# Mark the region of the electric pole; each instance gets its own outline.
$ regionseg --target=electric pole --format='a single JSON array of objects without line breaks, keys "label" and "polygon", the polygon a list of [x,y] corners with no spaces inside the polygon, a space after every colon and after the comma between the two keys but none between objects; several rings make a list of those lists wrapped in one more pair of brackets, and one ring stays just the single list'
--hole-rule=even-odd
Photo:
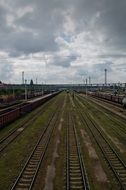
[{"label": "electric pole", "polygon": [[105,73],[105,87],[107,84],[107,69],[104,69]]},{"label": "electric pole", "polygon": [[27,80],[25,78],[25,101],[27,101]]},{"label": "electric pole", "polygon": [[89,75],[89,86],[91,83],[91,77]]},{"label": "electric pole", "polygon": [[87,95],[87,77],[86,79],[86,97]]},{"label": "electric pole", "polygon": [[24,70],[22,73],[22,83],[24,86]]},{"label": "electric pole", "polygon": [[41,88],[42,92],[42,97],[43,95],[43,81],[42,84],[42,90]]}]

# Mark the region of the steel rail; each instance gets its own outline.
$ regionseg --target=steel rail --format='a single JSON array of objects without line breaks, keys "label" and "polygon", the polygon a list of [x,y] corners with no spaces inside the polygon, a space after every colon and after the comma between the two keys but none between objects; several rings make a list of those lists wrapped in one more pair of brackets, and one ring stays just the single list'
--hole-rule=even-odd
[{"label": "steel rail", "polygon": [[[56,124],[59,114],[58,112],[58,114],[54,112],[49,121],[46,127],[42,133],[40,137],[31,154],[25,164],[19,175],[11,189],[12,190],[18,189],[18,188],[22,189],[25,188],[29,190],[33,189],[32,188],[36,177],[41,164],[43,160],[49,144],[51,137],[53,133],[54,127],[55,129]],[[54,122],[52,126],[49,125],[52,124],[53,121]]]},{"label": "steel rail", "polygon": [[31,124],[35,121],[38,117],[39,116],[42,114],[44,114],[45,110],[46,112],[45,107],[51,102],[46,102],[48,103],[44,104],[42,108],[38,108],[40,109],[37,111],[38,112],[34,114],[20,125],[20,126],[15,128],[14,130],[9,130],[11,131],[7,133],[10,133],[8,134],[1,139],[0,140],[0,155],[4,149],[13,142],[16,138],[17,137]]},{"label": "steel rail", "polygon": [[67,162],[66,175],[66,188],[67,190],[74,189],[79,189],[88,190],[90,189],[87,175],[86,170],[84,164],[83,156],[81,152],[81,149],[77,133],[74,120],[72,114],[71,116],[69,112],[68,117],[68,126],[66,132],[67,132],[66,136],[67,142],[66,148],[67,147],[67,158],[66,164]]},{"label": "steel rail", "polygon": [[[126,188],[126,165],[122,159],[121,160],[120,154],[119,156],[116,150],[115,150],[109,142],[105,135],[103,131],[99,129],[96,123],[87,112],[85,113],[81,108],[81,112],[78,108],[78,112],[80,113],[82,120],[83,124],[84,122],[88,128],[93,136],[96,142],[103,154],[110,167],[114,174],[120,185],[121,190],[125,190]],[[79,108],[81,107],[79,103],[76,101],[77,104]]]}]

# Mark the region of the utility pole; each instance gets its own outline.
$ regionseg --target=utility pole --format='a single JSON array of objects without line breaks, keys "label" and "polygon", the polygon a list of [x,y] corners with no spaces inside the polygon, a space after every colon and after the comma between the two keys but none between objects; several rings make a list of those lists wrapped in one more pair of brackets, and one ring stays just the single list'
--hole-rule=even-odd
[{"label": "utility pole", "polygon": [[83,94],[84,92],[84,85],[85,81],[84,83],[84,77],[82,75],[82,89],[81,87]]},{"label": "utility pole", "polygon": [[24,86],[24,70],[22,73],[22,83]]},{"label": "utility pole", "polygon": [[36,80],[36,87],[35,91],[37,92],[38,88],[37,90],[37,77]]},{"label": "utility pole", "polygon": [[91,89],[91,77],[89,75],[89,92]]},{"label": "utility pole", "polygon": [[27,80],[25,78],[25,101],[27,101]]},{"label": "utility pole", "polygon": [[107,69],[104,69],[105,73],[105,87],[107,84]]},{"label": "utility pole", "polygon": [[89,85],[91,85],[91,77],[89,75]]},{"label": "utility pole", "polygon": [[126,95],[126,82],[125,84],[125,97]]},{"label": "utility pole", "polygon": [[13,90],[13,98],[15,96],[14,85],[12,86]]},{"label": "utility pole", "polygon": [[43,95],[43,81],[42,83],[42,97]]},{"label": "utility pole", "polygon": [[87,95],[87,77],[86,79],[86,97]]},{"label": "utility pole", "polygon": [[82,87],[82,91],[84,94],[84,89],[85,83],[84,85],[85,82],[83,77],[82,82],[83,82]]}]

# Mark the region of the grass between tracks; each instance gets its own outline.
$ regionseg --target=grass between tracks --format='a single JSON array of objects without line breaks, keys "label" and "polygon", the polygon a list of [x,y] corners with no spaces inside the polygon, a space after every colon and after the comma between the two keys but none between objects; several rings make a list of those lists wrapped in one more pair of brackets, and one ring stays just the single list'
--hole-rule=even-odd
[{"label": "grass between tracks", "polygon": [[[71,103],[73,104],[72,102],[68,101],[67,102],[64,115],[63,116],[64,119],[62,131],[62,135],[60,139],[60,144],[58,153],[59,157],[57,158],[56,165],[56,176],[54,182],[54,188],[52,189],[59,190],[65,189],[65,185],[66,185],[65,181],[66,161],[66,130],[68,123],[67,118],[68,120],[68,113],[72,113],[72,107]],[[75,113],[74,117],[77,131],[78,131],[79,136],[79,140],[81,144],[83,154],[84,158],[84,161],[86,168],[88,176],[88,179],[90,184],[90,188],[93,190],[102,190],[100,189],[106,190],[111,189],[112,186],[111,185],[109,186],[108,182],[99,182],[96,178],[95,174],[94,167],[96,164],[97,160],[94,159],[94,160],[90,158],[89,154],[88,149],[85,145],[84,141],[81,136],[80,130],[85,128],[87,126],[85,126],[80,122],[80,118],[77,119],[78,113],[75,108]]]},{"label": "grass between tracks", "polygon": [[109,111],[94,103],[89,100],[84,98],[82,101],[86,106],[88,110],[91,114],[94,119],[99,125],[101,128],[106,134],[109,139],[113,144],[114,148],[118,151],[124,160],[126,161],[126,148],[125,150],[126,142],[126,122],[121,118],[115,114]]},{"label": "grass between tracks", "polygon": [[46,125],[50,117],[55,110],[56,110],[59,100],[60,99],[62,98],[62,94],[61,94],[51,100],[51,104],[48,105],[45,112],[41,115],[38,118],[33,124],[23,131],[22,134],[17,137],[15,141],[10,144],[3,152],[3,153],[0,157],[0,190],[10,189],[10,187],[15,180],[25,162],[30,154],[42,131]]},{"label": "grass between tracks", "polygon": [[[94,190],[101,190],[101,189],[105,190],[114,189],[118,189],[115,179],[113,176],[112,172],[109,170],[108,171],[108,166],[100,150],[87,127],[86,124],[82,123],[80,118],[81,118],[77,111],[75,111],[77,117],[77,115],[80,117],[76,118],[76,119],[79,138],[83,152],[84,159],[87,172],[90,184],[91,189]],[[82,137],[82,131],[83,129],[86,133],[84,137]],[[83,116],[85,111],[86,113],[87,111],[87,110],[83,108]],[[107,175],[107,179],[105,179],[104,173]],[[101,168],[102,166],[102,170]]]},{"label": "grass between tracks", "polygon": [[64,108],[64,112],[62,116],[63,121],[62,123],[62,127],[60,133],[60,146],[58,148],[58,153],[59,157],[57,157],[56,164],[56,175],[54,181],[54,189],[57,190],[64,190],[65,188],[65,179],[66,181],[65,177],[66,163],[66,130],[68,123],[67,118],[68,120],[68,114],[69,102],[67,96],[66,98],[66,103]]},{"label": "grass between tracks", "polygon": [[49,106],[49,104],[55,100],[51,99],[45,103],[41,106],[29,113],[28,113],[22,117],[16,120],[16,121],[0,130],[0,141],[3,137],[4,139],[4,136],[8,135],[9,133],[15,129],[18,129],[19,128],[27,122],[27,120],[31,119],[32,117],[45,108]]},{"label": "grass between tracks", "polygon": [[[52,113],[56,109],[58,104],[60,106],[60,102],[64,102],[64,92],[53,99],[52,98],[51,103],[46,108],[46,112],[41,116],[29,127],[5,150],[0,158],[0,190],[6,190],[10,189],[10,186],[15,179],[28,157],[30,153],[38,139],[40,135],[42,130],[46,124]],[[57,139],[59,139],[59,142],[57,152],[57,156],[54,162],[54,175],[52,169],[52,174],[54,177],[52,181],[53,189],[60,190],[64,189],[65,181],[65,174],[66,144],[65,140],[66,136],[67,118],[68,113],[72,109],[70,108],[72,103],[67,99],[66,104],[64,107],[64,112],[60,117],[57,125],[51,138],[47,152],[43,163],[41,166],[33,189],[36,190],[44,189],[45,185],[45,181],[47,173],[49,166],[51,166],[56,143]],[[116,190],[116,185],[110,170],[108,170],[108,167],[99,149],[91,135],[89,131],[87,132],[92,143],[92,147],[96,150],[100,162],[104,170],[107,175],[108,181],[104,183],[105,182],[99,182],[96,178],[95,172],[94,168],[97,163],[97,160],[91,158],[89,154],[89,150],[85,144],[84,140],[82,137],[81,130],[87,130],[86,125],[82,124],[77,111],[75,109],[75,115],[79,118],[75,117],[76,122],[76,126],[78,133],[83,153],[85,165],[86,167],[91,189],[94,190],[109,190],[111,189]],[[113,130],[111,126],[115,124],[111,122],[108,126],[108,121],[106,121],[106,117],[109,119],[104,113],[104,110],[98,109],[96,105],[92,104],[92,106],[85,100],[88,109],[93,116],[96,120],[98,122],[103,125],[102,127],[112,136],[117,134],[113,134]],[[62,127],[59,131],[60,120],[62,116],[62,120],[63,118]],[[10,126],[19,126],[18,121]],[[5,129],[5,133],[3,132],[5,135],[10,127],[7,127],[8,129]],[[21,118],[19,123],[25,119]],[[25,118],[30,117],[28,114]],[[62,112],[62,106],[60,111]]]},{"label": "grass between tracks", "polygon": [[[63,92],[62,96],[61,105],[59,104],[61,109],[59,111],[59,116],[54,130],[44,159],[41,165],[33,188],[34,190],[49,189],[62,190],[63,188],[64,183],[63,178],[63,170],[64,154],[64,150],[62,149],[63,127],[63,118],[65,107],[65,103],[66,97],[63,95],[65,95]],[[55,179],[58,179],[57,183],[55,186]],[[59,159],[60,161],[60,168],[59,165]],[[61,149],[61,153],[60,155],[60,151]]]}]

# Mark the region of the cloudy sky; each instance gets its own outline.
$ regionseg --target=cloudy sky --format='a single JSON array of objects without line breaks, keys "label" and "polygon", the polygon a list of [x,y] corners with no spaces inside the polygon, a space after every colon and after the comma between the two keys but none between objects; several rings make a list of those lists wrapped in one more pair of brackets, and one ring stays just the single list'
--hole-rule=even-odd
[{"label": "cloudy sky", "polygon": [[107,68],[108,72],[108,82],[126,82],[126,0],[12,0],[0,0],[0,80],[10,83],[21,83],[21,74],[23,70],[25,73],[25,78],[29,81],[31,78],[35,81],[37,77],[38,83],[44,82],[49,83],[81,83],[85,81],[85,79],[91,77],[91,82],[104,82],[104,69]]}]

